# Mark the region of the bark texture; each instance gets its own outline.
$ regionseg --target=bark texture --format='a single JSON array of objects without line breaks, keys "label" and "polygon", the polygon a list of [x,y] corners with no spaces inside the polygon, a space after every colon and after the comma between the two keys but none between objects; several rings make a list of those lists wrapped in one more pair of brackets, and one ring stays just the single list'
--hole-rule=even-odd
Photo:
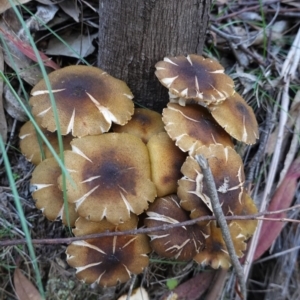
[{"label": "bark texture", "polygon": [[162,87],[154,75],[155,63],[167,56],[185,55],[193,53],[201,54],[205,37],[209,14],[210,0],[133,0],[129,1],[121,0],[99,0],[99,43],[98,66],[113,76],[123,80],[127,83],[135,96],[134,101],[138,104],[161,112],[168,101],[168,96],[166,88]]}]

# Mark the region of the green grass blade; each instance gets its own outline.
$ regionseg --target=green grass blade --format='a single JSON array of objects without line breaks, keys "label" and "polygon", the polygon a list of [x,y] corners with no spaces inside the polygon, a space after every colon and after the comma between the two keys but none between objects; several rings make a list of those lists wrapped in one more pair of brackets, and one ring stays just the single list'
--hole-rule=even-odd
[{"label": "green grass blade", "polygon": [[42,297],[45,299],[45,294],[42,283],[41,274],[40,274],[34,249],[33,245],[31,241],[31,236],[28,227],[26,223],[26,219],[23,211],[21,203],[15,183],[12,172],[11,171],[11,167],[9,161],[2,138],[0,135],[0,151],[2,152],[4,164],[12,193],[14,198],[15,205],[19,215],[22,228],[23,232],[24,232],[30,257],[32,261],[33,268],[35,272],[36,276],[36,280],[39,291]]}]

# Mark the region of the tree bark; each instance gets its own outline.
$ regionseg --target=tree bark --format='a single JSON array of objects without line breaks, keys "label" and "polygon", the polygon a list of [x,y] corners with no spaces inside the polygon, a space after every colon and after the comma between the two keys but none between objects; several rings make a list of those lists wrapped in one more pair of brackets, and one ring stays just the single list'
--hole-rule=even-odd
[{"label": "tree bark", "polygon": [[136,103],[160,112],[168,101],[167,90],[159,83],[154,74],[155,68],[155,63],[161,60],[166,56],[171,56],[192,54],[201,54],[203,47],[209,15],[210,0],[133,0],[129,1],[121,0],[99,0],[99,41],[98,66],[109,74],[126,82],[134,94]]}]

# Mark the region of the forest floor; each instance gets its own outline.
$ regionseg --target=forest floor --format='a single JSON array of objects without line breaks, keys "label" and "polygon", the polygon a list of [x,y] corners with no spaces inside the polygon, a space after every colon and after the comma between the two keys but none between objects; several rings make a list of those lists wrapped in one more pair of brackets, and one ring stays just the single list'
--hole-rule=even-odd
[{"label": "forest floor", "polygon": [[[150,254],[150,265],[143,273],[127,283],[108,288],[85,284],[76,279],[75,270],[66,263],[66,243],[34,244],[34,247],[17,243],[9,245],[1,244],[7,240],[14,241],[25,238],[24,226],[28,228],[32,239],[49,239],[68,238],[72,234],[59,221],[49,222],[36,207],[30,192],[30,179],[34,166],[24,158],[19,149],[19,130],[28,117],[16,98],[23,99],[25,107],[31,89],[40,73],[39,65],[31,59],[34,54],[15,37],[26,37],[25,24],[34,35],[34,40],[40,51],[53,58],[53,62],[61,66],[86,62],[96,66],[97,58],[97,29],[98,25],[97,1],[66,1],[50,6],[50,1],[40,1],[19,1],[23,4],[19,17],[14,9],[0,11],[0,34],[2,46],[0,50],[0,71],[5,85],[0,84],[0,93],[4,95],[4,110],[0,101],[0,133],[4,142],[6,155],[0,156],[0,299],[17,299],[16,292],[20,299],[41,299],[40,293],[30,283],[43,289],[46,299],[117,299],[133,288],[143,285],[151,299],[174,299],[174,293],[185,293],[187,299],[220,299],[236,299],[236,281],[233,271],[214,270],[202,267],[193,262],[184,263],[160,258],[154,254]],[[294,207],[285,214],[286,222],[274,222],[272,230],[276,231],[284,223],[283,230],[272,242],[271,248],[255,262],[246,255],[246,265],[252,268],[246,277],[249,299],[300,299],[300,273],[299,268],[300,230],[297,222],[300,216],[300,195],[297,181],[300,175],[297,157],[299,152],[300,130],[300,70],[299,66],[300,50],[300,4],[298,0],[256,0],[252,1],[216,0],[212,7],[208,32],[203,55],[220,61],[235,83],[236,89],[254,110],[259,125],[260,139],[256,145],[244,146],[238,143],[236,147],[244,162],[247,187],[258,208],[264,211],[270,200],[276,210]],[[31,12],[37,15],[48,27],[42,26],[32,18]],[[61,43],[52,32],[57,33],[65,43]],[[57,66],[50,63],[48,72]],[[31,249],[37,257],[33,263]],[[37,280],[35,265],[40,270]],[[17,69],[24,70],[18,76]],[[27,22],[20,24],[20,18]],[[74,52],[66,45],[72,45]],[[83,59],[78,60],[78,52]]]}]

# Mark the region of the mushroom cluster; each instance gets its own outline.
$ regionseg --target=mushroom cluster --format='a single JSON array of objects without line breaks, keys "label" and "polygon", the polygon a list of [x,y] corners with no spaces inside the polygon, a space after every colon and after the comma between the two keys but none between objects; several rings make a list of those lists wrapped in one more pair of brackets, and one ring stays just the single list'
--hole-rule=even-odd
[{"label": "mushroom cluster", "polygon": [[[189,153],[181,168],[182,177],[178,182],[177,195],[156,200],[147,210],[148,217],[144,223],[149,227],[153,227],[162,224],[178,223],[189,218],[194,219],[213,214],[212,206],[208,189],[203,180],[204,175],[195,157],[200,155],[206,158],[214,178],[220,203],[225,216],[239,215],[243,216],[257,211],[253,201],[244,189],[244,169],[242,160],[234,148],[233,138],[247,144],[254,144],[258,136],[258,127],[256,119],[251,107],[246,102],[234,89],[234,84],[231,78],[224,73],[224,68],[216,61],[197,55],[167,57],[156,64],[156,76],[163,85],[169,89],[170,100],[163,112],[163,120],[166,131],[170,137],[182,151]],[[215,268],[221,267],[228,268],[231,263],[221,232],[215,221],[201,221],[191,228],[183,227],[176,228],[168,233],[154,232],[150,234],[151,244],[157,253],[166,257],[189,259],[193,258],[197,263],[208,264]],[[228,222],[229,231],[233,241],[237,256],[241,257],[246,247],[246,241],[254,233],[256,226],[256,221],[235,220]],[[194,246],[193,250],[187,250],[192,243]],[[186,251],[190,253],[190,257],[183,255]]]},{"label": "mushroom cluster", "polygon": [[[169,88],[170,101],[162,114],[142,108],[134,108],[132,93],[126,84],[98,68],[83,66],[70,66],[50,73],[51,92],[47,88],[45,81],[41,80],[32,90],[30,101],[36,125],[29,122],[22,127],[20,133],[20,149],[27,159],[36,165],[31,181],[32,195],[37,207],[51,221],[61,218],[64,224],[72,226],[74,235],[79,236],[96,233],[113,232],[135,229],[144,225],[150,228],[165,224],[170,225],[200,217],[213,215],[210,196],[204,183],[202,171],[195,158],[199,154],[206,158],[213,173],[224,215],[247,215],[256,211],[256,207],[244,188],[244,170],[242,160],[235,151],[232,137],[251,145],[258,137],[257,123],[253,111],[234,90],[234,83],[218,62],[195,55],[170,57],[156,64],[156,75],[163,85]],[[186,261],[193,259],[200,264],[209,264],[214,268],[230,266],[230,260],[220,230],[215,221],[202,221],[190,226],[177,226],[167,231],[154,230],[150,234],[126,235],[88,239],[71,243],[66,250],[69,265],[76,268],[77,277],[84,282],[110,286],[127,281],[131,275],[142,273],[149,263],[148,253],[152,250],[163,257]],[[228,223],[237,255],[242,256],[246,246],[246,241],[253,233],[256,227],[256,221],[235,220]],[[36,126],[41,130],[55,151],[59,153],[57,130],[62,134],[64,164],[69,176],[66,181],[60,166],[37,133]],[[144,211],[147,215],[142,222],[137,219]],[[56,111],[51,107],[52,92],[55,101]]]},{"label": "mushroom cluster", "polygon": [[[195,103],[207,108],[214,120],[232,137],[247,144],[254,144],[258,136],[258,128],[256,119],[252,109],[246,102],[234,89],[234,84],[231,78],[224,73],[224,69],[217,61],[197,55],[187,55],[189,56],[167,57],[156,64],[156,76],[163,85],[169,89],[170,102],[178,103],[182,106],[193,103]],[[189,119],[189,117],[185,117],[188,123],[194,122],[194,119]],[[165,116],[170,108],[164,111]],[[165,125],[168,126],[168,120]]]},{"label": "mushroom cluster", "polygon": [[[137,228],[138,220],[137,216],[143,213],[157,196],[164,196],[177,192],[177,182],[181,175],[180,170],[186,156],[175,144],[165,131],[161,114],[142,108],[134,108],[132,93],[124,82],[110,76],[98,68],[83,66],[71,66],[52,72],[49,77],[56,108],[57,122],[51,103],[50,94],[43,79],[32,89],[30,102],[35,123],[27,122],[20,130],[20,148],[25,157],[35,165],[31,181],[32,196],[38,209],[50,220],[62,219],[64,224],[74,227],[74,235],[83,235],[108,231],[120,231]],[[94,239],[73,243],[67,248],[68,261],[70,265],[76,267],[78,278],[89,283],[96,282],[104,286],[108,286],[127,281],[131,274],[139,274],[148,264],[149,240],[146,235],[129,236],[125,235],[121,237]],[[68,174],[68,180],[64,180],[60,166],[37,132],[42,132],[56,153],[59,153],[58,126],[62,135],[63,147],[63,161]],[[64,202],[64,191],[67,198]]]}]

